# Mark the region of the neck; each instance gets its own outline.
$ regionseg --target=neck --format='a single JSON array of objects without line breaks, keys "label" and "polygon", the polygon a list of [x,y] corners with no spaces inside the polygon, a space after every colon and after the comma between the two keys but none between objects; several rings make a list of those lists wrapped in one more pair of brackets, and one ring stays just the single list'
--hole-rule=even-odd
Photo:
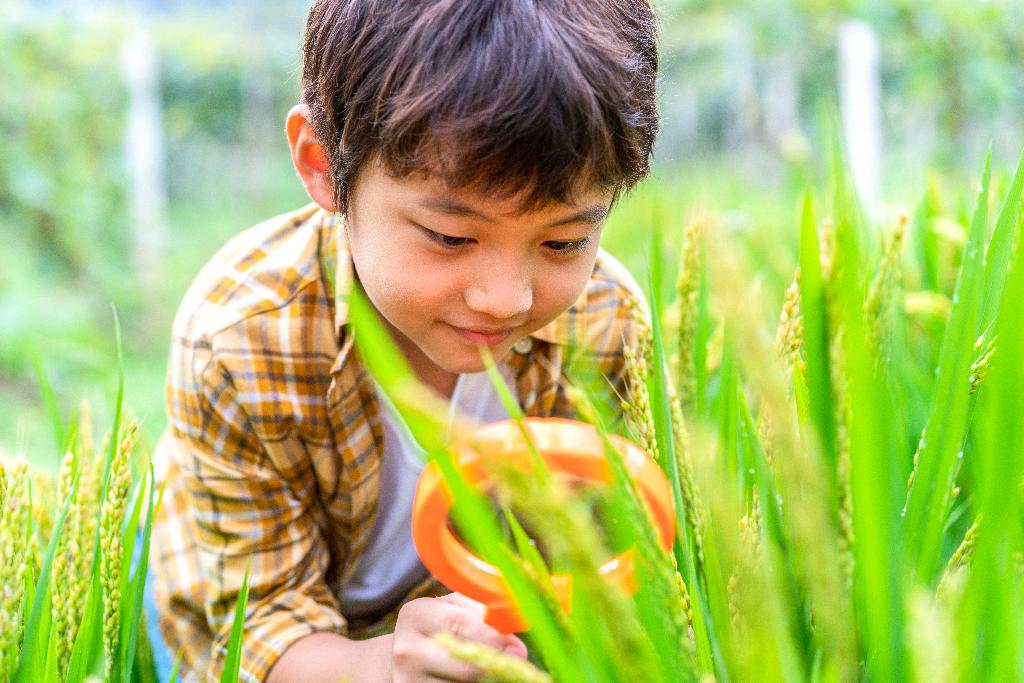
[{"label": "neck", "polygon": [[427,357],[418,346],[390,324],[385,321],[392,338],[400,350],[419,381],[432,389],[444,399],[450,399],[453,393],[458,374],[444,370]]},{"label": "neck", "polygon": [[421,382],[431,388],[440,395],[443,399],[450,399],[453,394],[458,375],[433,366],[435,371],[424,373],[417,371],[417,375]]}]

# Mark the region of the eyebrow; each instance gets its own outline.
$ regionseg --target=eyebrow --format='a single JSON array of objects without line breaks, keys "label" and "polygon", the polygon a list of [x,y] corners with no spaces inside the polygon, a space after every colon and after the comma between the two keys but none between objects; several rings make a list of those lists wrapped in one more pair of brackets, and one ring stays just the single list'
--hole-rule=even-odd
[{"label": "eyebrow", "polygon": [[[453,198],[444,196],[433,196],[419,200],[419,205],[427,209],[454,216],[474,218],[489,222],[494,222],[494,218],[480,212],[472,207]],[[597,223],[605,219],[609,212],[608,207],[601,204],[594,204],[566,217],[555,221],[544,226],[545,229],[581,222],[588,223]]]}]

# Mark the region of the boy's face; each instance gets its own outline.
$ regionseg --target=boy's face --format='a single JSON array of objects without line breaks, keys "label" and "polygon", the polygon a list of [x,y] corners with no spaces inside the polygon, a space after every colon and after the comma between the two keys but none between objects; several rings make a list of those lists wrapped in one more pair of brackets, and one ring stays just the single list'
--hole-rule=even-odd
[{"label": "boy's face", "polygon": [[486,344],[497,359],[505,355],[515,343],[563,313],[582,293],[593,267],[602,226],[611,201],[611,193],[597,191],[581,194],[576,204],[553,204],[522,214],[515,199],[495,200],[467,191],[453,192],[426,176],[392,177],[377,163],[368,163],[357,179],[350,196],[346,227],[357,277],[414,370],[427,383],[449,389],[453,373],[477,372],[483,369],[478,347]]}]

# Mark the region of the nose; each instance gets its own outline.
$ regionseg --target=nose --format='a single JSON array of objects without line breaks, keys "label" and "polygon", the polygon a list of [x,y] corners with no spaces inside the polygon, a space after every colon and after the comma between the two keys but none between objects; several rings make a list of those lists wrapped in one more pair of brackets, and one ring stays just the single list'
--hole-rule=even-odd
[{"label": "nose", "polygon": [[481,276],[476,282],[465,290],[464,299],[467,306],[476,313],[500,320],[507,320],[521,316],[529,312],[532,306],[532,279],[520,269],[508,268],[506,269],[492,269]]}]

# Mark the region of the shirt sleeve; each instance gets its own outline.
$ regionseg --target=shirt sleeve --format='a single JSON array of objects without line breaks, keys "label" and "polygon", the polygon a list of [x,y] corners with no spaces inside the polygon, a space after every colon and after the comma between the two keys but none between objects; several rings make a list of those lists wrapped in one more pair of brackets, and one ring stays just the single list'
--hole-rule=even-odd
[{"label": "shirt sleeve", "polygon": [[[181,468],[195,517],[199,562],[207,588],[204,609],[213,638],[207,680],[219,680],[233,620],[236,599],[241,590],[247,566],[249,570],[249,597],[245,615],[240,680],[263,681],[281,654],[296,640],[315,631],[344,632],[346,625],[334,597],[324,580],[331,557],[311,507],[316,504],[315,490],[296,490],[295,482],[282,475],[255,432],[231,376],[210,350],[193,349],[189,376],[168,394],[172,429],[181,446]],[[274,444],[274,448],[302,448],[296,443]]]}]

